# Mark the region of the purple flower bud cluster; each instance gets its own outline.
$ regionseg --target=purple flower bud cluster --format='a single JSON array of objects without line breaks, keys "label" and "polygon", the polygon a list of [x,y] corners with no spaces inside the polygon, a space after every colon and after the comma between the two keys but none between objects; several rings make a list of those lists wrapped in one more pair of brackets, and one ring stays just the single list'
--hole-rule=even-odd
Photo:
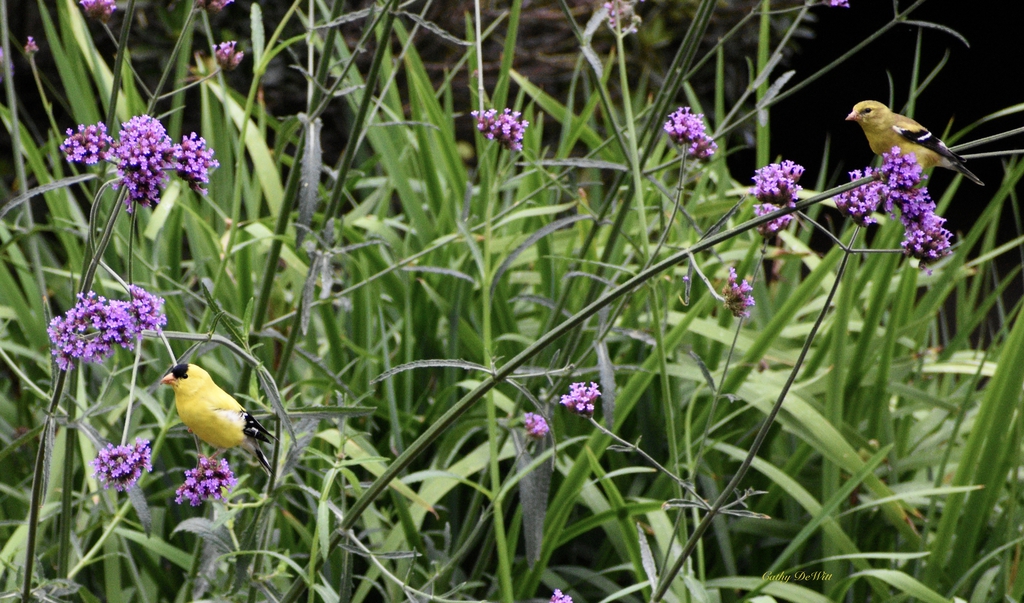
[{"label": "purple flower bud cluster", "polygon": [[116,8],[116,0],[81,0],[80,3],[87,17],[100,20],[104,23],[108,22],[113,13]]},{"label": "purple flower bud cluster", "polygon": [[562,593],[559,589],[555,589],[549,603],[574,603],[571,597]]},{"label": "purple flower bud cluster", "polygon": [[223,42],[215,46],[215,59],[220,68],[226,71],[231,71],[237,68],[244,56],[243,51],[236,51],[236,41],[229,41]]},{"label": "purple flower bud cluster", "polygon": [[478,111],[472,111],[471,115],[477,119],[477,127],[487,139],[495,140],[507,149],[521,151],[524,132],[530,122],[520,119],[521,115],[518,111],[514,112],[507,108],[500,116],[495,109],[486,110],[482,114]]},{"label": "purple flower bud cluster", "polygon": [[607,21],[609,28],[614,31],[619,27],[622,33],[635,33],[643,20],[635,12],[634,0],[612,0],[603,3],[603,7],[607,12]]},{"label": "purple flower bud cluster", "polygon": [[[756,216],[763,216],[784,207],[793,207],[798,197],[797,193],[803,188],[797,184],[805,169],[791,160],[786,160],[781,163],[774,163],[763,167],[756,171],[753,179],[755,186],[749,190],[761,204],[754,204],[754,212]],[[792,220],[792,215],[785,215],[758,227],[759,232],[765,237],[771,236],[787,226]]]},{"label": "purple flower bud cluster", "polygon": [[601,394],[596,383],[591,382],[589,387],[583,382],[570,384],[570,393],[566,395],[561,396],[560,403],[568,408],[573,412],[582,416],[589,417],[593,415],[595,409],[594,402]]},{"label": "purple flower bud cluster", "polygon": [[[885,184],[876,180],[849,191],[839,194],[833,200],[840,211],[851,217],[858,225],[865,226],[878,222],[871,216],[885,200],[887,196]],[[869,167],[863,171],[855,169],[849,173],[852,182],[866,176],[871,177],[881,177],[878,172]]]},{"label": "purple flower bud cluster", "polygon": [[712,156],[717,150],[717,145],[712,138],[707,135],[704,120],[704,115],[691,113],[691,107],[679,107],[676,111],[670,114],[668,119],[662,128],[676,144],[687,151],[690,155],[698,159],[706,159]]},{"label": "purple flower bud cluster", "polygon": [[39,51],[39,47],[35,41],[33,36],[28,36],[27,41],[24,48],[26,54],[32,55]]},{"label": "purple flower bud cluster", "polygon": [[823,0],[823,3],[828,2],[830,7],[836,7],[849,8],[848,0]]},{"label": "purple flower bud cluster", "polygon": [[97,456],[91,463],[94,470],[94,474],[103,484],[105,489],[114,486],[117,491],[122,492],[126,491],[139,480],[143,470],[152,472],[150,441],[136,438],[135,444],[131,446],[125,445],[115,446],[109,442],[104,449],[99,450]]},{"label": "purple flower bud cluster", "polygon": [[224,9],[228,5],[234,2],[234,0],[197,0],[197,7],[204,10],[211,14],[217,13]]},{"label": "purple flower bud cluster", "polygon": [[87,126],[83,124],[79,124],[77,135],[69,127],[66,131],[68,137],[59,147],[69,162],[91,165],[99,161],[108,159],[108,149],[114,141],[107,133],[106,126],[103,122]]},{"label": "purple flower bud cluster", "polygon": [[51,351],[59,368],[64,371],[72,369],[76,358],[87,362],[101,362],[112,354],[114,344],[131,351],[143,330],[159,330],[166,322],[166,317],[162,310],[164,299],[150,294],[140,287],[130,285],[131,301],[109,300],[92,292],[78,295],[78,302],[66,314],[54,318],[47,329],[52,346]]},{"label": "purple flower bud cluster", "polygon": [[737,282],[738,277],[735,268],[730,267],[728,280],[721,293],[725,299],[724,306],[736,317],[749,317],[749,312],[745,309],[756,305],[752,294],[753,288],[745,279],[741,281]]},{"label": "purple flower bud cluster", "polygon": [[945,220],[934,213],[935,205],[926,187],[916,186],[925,178],[913,152],[902,155],[899,147],[894,147],[883,155],[883,165],[879,170],[866,169],[863,173],[859,170],[850,171],[851,179],[855,180],[865,176],[874,176],[877,180],[850,191],[836,196],[835,201],[838,208],[863,226],[875,222],[869,215],[880,207],[895,218],[897,208],[906,233],[902,246],[906,255],[918,259],[923,267],[948,254],[952,233],[943,227]]},{"label": "purple flower bud cluster", "polygon": [[199,455],[198,466],[194,469],[185,470],[185,482],[176,490],[175,503],[180,504],[187,499],[191,506],[198,506],[208,499],[212,498],[226,502],[224,491],[230,492],[237,483],[236,479],[227,461],[222,458],[218,463],[212,458]]},{"label": "purple flower bud cluster", "polygon": [[542,415],[528,412],[524,414],[524,426],[528,436],[535,439],[541,439],[549,433],[549,427],[545,419]]},{"label": "purple flower bud cluster", "polygon": [[159,202],[161,190],[168,180],[167,170],[175,170],[196,192],[207,193],[202,185],[208,182],[208,171],[219,166],[219,162],[213,158],[213,151],[206,148],[205,140],[194,133],[184,137],[181,144],[173,144],[160,121],[148,115],[140,115],[122,124],[118,142],[107,135],[106,126],[101,123],[89,126],[79,125],[77,134],[73,134],[71,129],[67,130],[68,137],[60,147],[69,162],[93,164],[101,159],[116,164],[120,182],[115,184],[115,189],[122,184],[128,189],[127,210],[131,214],[136,204],[150,208]]}]

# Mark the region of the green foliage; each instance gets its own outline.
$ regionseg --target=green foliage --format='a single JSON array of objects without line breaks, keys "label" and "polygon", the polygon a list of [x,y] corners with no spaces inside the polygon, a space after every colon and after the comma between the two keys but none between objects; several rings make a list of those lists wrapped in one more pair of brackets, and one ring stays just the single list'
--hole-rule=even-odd
[{"label": "green foliage", "polygon": [[[902,223],[886,215],[865,231],[834,211],[833,196],[856,185],[803,184],[798,222],[767,241],[755,229],[781,214],[755,218],[747,171],[730,173],[728,132],[769,116],[772,107],[822,74],[796,78],[778,66],[791,37],[821,5],[799,5],[774,22],[764,0],[743,20],[761,23],[755,70],[737,103],[725,107],[723,51],[735,29],[710,50],[699,49],[717,2],[685,2],[689,27],[665,73],[627,74],[628,33],[617,31],[615,51],[602,57],[589,45],[596,26],[561,6],[582,49],[563,98],[511,67],[531,15],[519,1],[492,24],[469,14],[461,37],[385,1],[343,19],[344,2],[252,9],[244,92],[207,55],[219,38],[205,12],[183,1],[163,15],[176,44],[156,74],[145,70],[125,29],[117,59],[96,47],[101,31],[72,0],[38,4],[56,79],[45,81],[31,62],[47,123],[26,122],[29,91],[9,91],[0,113],[13,142],[17,192],[0,207],[0,464],[0,591],[27,599],[107,601],[265,600],[545,600],[556,587],[578,600],[809,601],[1020,597],[1019,554],[1023,326],[1002,297],[1017,272],[998,274],[992,262],[1021,242],[998,246],[994,230],[1024,171],[1014,157],[982,217],[943,260],[925,270],[901,255]],[[195,462],[194,445],[158,381],[176,362],[196,361],[277,435],[269,479],[235,450],[225,452],[239,479],[226,504],[177,505],[174,492]],[[203,196],[172,175],[157,207],[126,213],[110,167],[68,164],[60,150],[68,126],[105,121],[111,129],[141,113],[160,116],[174,140],[195,129],[220,160]],[[146,331],[138,349],[64,372],[53,363],[46,326],[86,291],[125,300],[125,280],[164,297],[164,332]],[[705,111],[719,150],[708,162],[686,157],[661,128],[682,97],[700,113],[692,79],[700,64],[716,61],[716,96]],[[154,466],[127,494],[102,488],[90,464],[101,447],[129,436],[151,440]],[[300,115],[270,115],[260,100],[270,66],[301,69],[310,84]],[[508,105],[530,122],[518,152],[477,133],[470,112]],[[428,69],[422,43],[434,37],[460,44],[465,54],[453,69],[470,72],[468,91]],[[731,267],[754,284],[756,304],[742,321],[723,307],[720,295]],[[557,404],[572,382],[599,382],[603,395],[591,422]],[[333,157],[318,134],[327,116],[341,114],[347,138]],[[523,411],[545,415],[552,433],[534,442],[522,430]],[[481,43],[494,38],[505,45],[498,71],[482,70]],[[766,118],[756,125],[757,156],[765,164],[772,131]],[[826,247],[810,239],[827,216],[836,229]],[[110,23],[135,27],[134,1]],[[918,2],[896,13],[883,31],[906,21]]]}]

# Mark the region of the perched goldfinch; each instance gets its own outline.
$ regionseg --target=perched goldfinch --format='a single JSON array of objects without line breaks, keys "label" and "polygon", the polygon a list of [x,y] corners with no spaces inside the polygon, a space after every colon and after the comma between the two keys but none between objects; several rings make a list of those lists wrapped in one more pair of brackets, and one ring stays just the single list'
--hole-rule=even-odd
[{"label": "perched goldfinch", "polygon": [[208,372],[194,364],[178,364],[161,380],[162,384],[170,385],[174,391],[176,409],[183,423],[202,440],[215,447],[220,451],[240,445],[252,453],[267,472],[271,473],[271,467],[258,442],[270,442],[271,434],[229,394],[215,384]]},{"label": "perched goldfinch", "polygon": [[893,112],[885,105],[876,101],[867,100],[856,104],[845,120],[857,122],[862,128],[868,140],[871,150],[879,155],[889,152],[894,145],[901,149],[901,154],[914,153],[919,164],[925,169],[936,166],[959,172],[976,184],[984,186],[983,182],[963,165],[964,159],[950,150],[943,142],[914,120]]}]

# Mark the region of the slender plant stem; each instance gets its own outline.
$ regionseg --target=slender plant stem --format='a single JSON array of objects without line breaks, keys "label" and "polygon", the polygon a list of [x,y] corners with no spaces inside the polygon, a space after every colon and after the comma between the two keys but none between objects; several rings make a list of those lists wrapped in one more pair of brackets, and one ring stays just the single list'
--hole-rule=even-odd
[{"label": "slender plant stem", "polygon": [[790,388],[793,384],[814,339],[829,309],[840,284],[851,254],[845,251],[831,289],[791,371],[775,403],[759,429],[745,459],[698,526],[694,530],[680,555],[669,570],[663,574],[652,598],[653,603],[661,601],[684,564],[696,547],[713,520],[745,476],[765,439],[779,412]]}]

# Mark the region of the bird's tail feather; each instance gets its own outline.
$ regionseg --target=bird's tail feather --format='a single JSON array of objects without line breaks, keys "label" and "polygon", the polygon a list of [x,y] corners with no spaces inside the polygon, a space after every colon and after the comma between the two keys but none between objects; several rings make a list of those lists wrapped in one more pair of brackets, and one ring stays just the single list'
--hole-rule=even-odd
[{"label": "bird's tail feather", "polygon": [[977,185],[984,186],[984,183],[974,174],[961,164],[957,163],[958,164],[954,164],[955,169]]}]

